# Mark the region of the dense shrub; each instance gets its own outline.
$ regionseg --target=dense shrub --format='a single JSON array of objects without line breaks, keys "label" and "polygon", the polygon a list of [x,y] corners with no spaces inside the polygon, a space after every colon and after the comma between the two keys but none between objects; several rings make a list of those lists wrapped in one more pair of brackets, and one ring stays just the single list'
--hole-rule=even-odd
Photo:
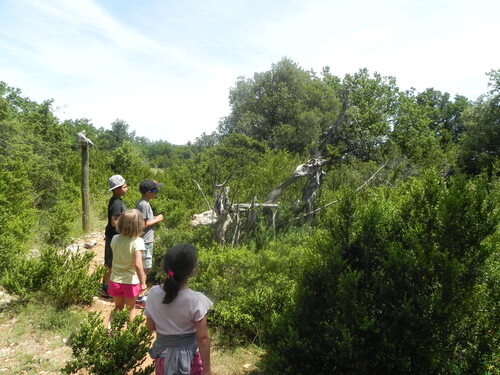
[{"label": "dense shrub", "polygon": [[0,241],[0,275],[5,269],[9,269],[15,263],[16,259],[23,256],[26,252],[26,241],[30,233],[32,226],[35,222],[35,211],[33,208],[33,199],[27,193],[29,190],[29,185],[21,172],[15,173],[5,170],[0,170],[0,226],[1,230]]},{"label": "dense shrub", "polygon": [[61,308],[76,304],[90,304],[100,287],[100,281],[104,271],[101,266],[89,275],[89,265],[94,256],[94,252],[73,253],[68,250],[58,252],[54,247],[43,247],[40,257],[22,259],[13,267],[7,270],[0,281],[2,285],[9,293],[17,295],[26,300],[35,299],[48,299],[52,305]]},{"label": "dense shrub", "polygon": [[346,197],[332,216],[330,240],[318,248],[322,259],[311,262],[305,271],[299,284],[296,304],[276,320],[273,329],[267,339],[269,344],[266,362],[270,371],[275,373],[322,374],[485,374],[498,348],[493,347],[499,336],[493,332],[499,321],[491,312],[497,304],[493,298],[498,295],[498,282],[493,292],[487,288],[499,275],[491,275],[489,281],[484,279],[486,266],[494,254],[498,255],[498,243],[491,237],[498,226],[498,213],[494,210],[495,200],[490,186],[482,180],[468,182],[460,176],[448,182],[429,172],[424,178],[412,180],[394,191],[383,190],[368,197]]},{"label": "dense shrub", "polygon": [[141,369],[151,342],[152,334],[144,324],[142,316],[136,316],[134,320],[125,326],[128,320],[128,313],[126,309],[114,313],[110,330],[105,327],[99,313],[95,312],[89,313],[88,319],[83,323],[78,331],[71,338],[71,345],[74,359],[68,362],[62,371],[66,374],[74,374],[85,368],[87,374],[104,375],[120,375],[124,374],[139,375],[152,374],[154,364]]},{"label": "dense shrub", "polygon": [[271,321],[276,314],[280,314],[290,302],[297,286],[296,282],[304,261],[315,256],[310,247],[314,246],[316,233],[305,231],[288,234],[273,242],[265,249],[257,250],[247,247],[232,248],[217,246],[207,249],[201,249],[199,256],[199,269],[196,276],[191,283],[191,287],[207,294],[215,303],[209,317],[211,326],[216,327],[221,334],[222,339],[234,342],[249,340],[260,342]]},{"label": "dense shrub", "polygon": [[43,223],[43,225],[46,229],[43,233],[42,237],[49,245],[62,246],[67,245],[71,239],[69,235],[75,219],[80,215],[79,209],[76,204],[71,202],[60,201],[50,209],[46,218]]}]

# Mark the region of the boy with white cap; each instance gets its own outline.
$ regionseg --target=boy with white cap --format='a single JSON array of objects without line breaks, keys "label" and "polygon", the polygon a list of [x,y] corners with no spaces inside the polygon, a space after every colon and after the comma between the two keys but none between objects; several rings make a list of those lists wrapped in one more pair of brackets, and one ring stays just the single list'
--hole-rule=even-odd
[{"label": "boy with white cap", "polygon": [[113,237],[117,234],[116,226],[121,213],[125,211],[126,208],[122,198],[127,192],[128,188],[125,179],[120,175],[113,175],[108,179],[109,191],[112,191],[113,195],[109,200],[107,213],[108,221],[105,230],[105,250],[104,263],[107,268],[107,270],[103,278],[103,284],[101,292],[101,296],[106,297],[110,297],[107,292],[107,288],[110,278],[113,255],[110,244]]}]

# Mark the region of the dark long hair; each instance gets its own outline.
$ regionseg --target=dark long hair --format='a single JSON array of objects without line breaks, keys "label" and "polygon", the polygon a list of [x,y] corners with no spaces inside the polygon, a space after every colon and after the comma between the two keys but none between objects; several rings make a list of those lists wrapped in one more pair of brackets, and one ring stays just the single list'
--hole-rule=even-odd
[{"label": "dark long hair", "polygon": [[197,264],[197,249],[193,245],[187,244],[179,244],[167,250],[167,251],[164,257],[163,266],[167,276],[164,283],[163,288],[166,293],[163,303],[168,304],[174,300],[179,292],[179,288],[185,283],[188,277],[193,271]]}]

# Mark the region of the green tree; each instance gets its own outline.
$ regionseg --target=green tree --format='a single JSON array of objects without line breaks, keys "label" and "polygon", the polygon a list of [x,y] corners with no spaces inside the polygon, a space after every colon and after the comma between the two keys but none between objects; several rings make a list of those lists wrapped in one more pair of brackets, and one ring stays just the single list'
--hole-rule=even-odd
[{"label": "green tree", "polygon": [[135,131],[129,132],[129,126],[124,120],[116,119],[111,125],[111,130],[105,130],[104,135],[99,142],[101,148],[108,150],[113,150],[121,146],[124,142],[129,141],[133,141],[135,137]]},{"label": "green tree", "polygon": [[433,89],[428,89],[423,92],[416,95],[416,101],[419,106],[423,106],[428,110],[428,114],[430,121],[429,126],[439,140],[441,145],[445,147],[450,143],[456,143],[464,131],[465,125],[464,126],[463,114],[471,104],[466,97],[457,95],[453,101],[450,100],[450,95]]},{"label": "green tree", "polygon": [[470,174],[476,175],[485,169],[489,174],[498,173],[498,162],[500,155],[500,70],[489,72],[491,92],[480,99],[467,114],[465,131],[461,140],[461,146],[459,154],[459,163],[463,170]]},{"label": "green tree", "polygon": [[439,154],[439,144],[435,132],[429,125],[430,119],[428,109],[424,106],[418,104],[416,95],[412,90],[399,94],[397,110],[393,122],[393,130],[390,136],[391,141],[397,145],[402,154],[409,158],[414,164],[421,165],[435,164],[437,160],[441,160],[437,157]]},{"label": "green tree", "polygon": [[241,133],[268,144],[271,149],[285,149],[296,152],[303,152],[318,142],[322,132],[332,124],[339,109],[339,101],[330,88],[312,72],[306,71],[289,59],[285,58],[276,64],[273,64],[271,70],[263,73],[255,73],[253,79],[239,78],[235,87],[230,90],[229,100],[232,112],[219,123],[219,133],[224,136],[233,133]]},{"label": "green tree", "polygon": [[345,75],[341,87],[336,79],[329,77],[327,81],[336,90],[343,89],[349,89],[349,104],[348,113],[339,134],[336,147],[338,153],[351,155],[363,160],[376,160],[380,158],[383,148],[391,129],[391,123],[397,111],[397,100],[399,91],[394,77],[385,77],[375,72],[372,77],[366,68],[352,75]]}]

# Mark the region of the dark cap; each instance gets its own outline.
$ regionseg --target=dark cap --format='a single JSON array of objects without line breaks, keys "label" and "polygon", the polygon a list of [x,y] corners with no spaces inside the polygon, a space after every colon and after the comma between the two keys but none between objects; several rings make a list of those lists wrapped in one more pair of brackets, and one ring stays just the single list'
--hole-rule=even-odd
[{"label": "dark cap", "polygon": [[140,192],[143,194],[149,191],[156,190],[157,190],[164,186],[164,184],[160,183],[157,182],[151,179],[148,179],[141,182],[139,188]]}]

